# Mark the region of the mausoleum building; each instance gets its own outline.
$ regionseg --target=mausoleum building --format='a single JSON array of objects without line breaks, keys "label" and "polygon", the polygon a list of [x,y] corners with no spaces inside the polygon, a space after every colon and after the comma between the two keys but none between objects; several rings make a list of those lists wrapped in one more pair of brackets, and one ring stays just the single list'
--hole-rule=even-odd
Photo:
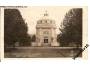
[{"label": "mausoleum building", "polygon": [[36,45],[39,46],[58,46],[57,40],[56,27],[55,20],[53,20],[48,17],[50,15],[46,14],[48,13],[46,12],[43,17],[39,20],[37,21],[36,28]]}]

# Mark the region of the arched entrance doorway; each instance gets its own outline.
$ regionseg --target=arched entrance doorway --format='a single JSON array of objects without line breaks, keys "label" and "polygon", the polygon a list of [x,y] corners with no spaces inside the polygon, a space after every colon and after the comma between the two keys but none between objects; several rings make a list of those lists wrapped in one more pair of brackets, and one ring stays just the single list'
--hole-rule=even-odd
[{"label": "arched entrance doorway", "polygon": [[47,46],[46,47],[50,46],[49,38],[48,37],[44,37],[43,40],[43,46]]}]

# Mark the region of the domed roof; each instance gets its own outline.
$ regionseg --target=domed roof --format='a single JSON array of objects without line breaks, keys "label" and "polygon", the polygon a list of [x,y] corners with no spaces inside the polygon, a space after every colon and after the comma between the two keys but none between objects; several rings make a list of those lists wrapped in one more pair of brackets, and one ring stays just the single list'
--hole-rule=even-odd
[{"label": "domed roof", "polygon": [[43,17],[39,20],[37,22],[36,28],[56,28],[55,21],[55,20],[50,19],[48,16],[47,12],[46,12]]}]

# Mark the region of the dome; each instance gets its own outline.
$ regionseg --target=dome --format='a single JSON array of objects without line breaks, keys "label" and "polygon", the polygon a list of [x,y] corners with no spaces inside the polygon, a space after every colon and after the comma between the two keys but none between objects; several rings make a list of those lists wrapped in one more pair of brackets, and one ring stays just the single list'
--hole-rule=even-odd
[{"label": "dome", "polygon": [[36,28],[56,28],[55,21],[55,20],[50,19],[48,16],[47,12],[46,12],[43,17],[39,20],[37,22]]}]

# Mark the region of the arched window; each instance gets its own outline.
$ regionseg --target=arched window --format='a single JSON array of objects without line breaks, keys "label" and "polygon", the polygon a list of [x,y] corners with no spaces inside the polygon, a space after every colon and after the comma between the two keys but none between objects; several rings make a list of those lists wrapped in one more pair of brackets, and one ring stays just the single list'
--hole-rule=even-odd
[{"label": "arched window", "polygon": [[45,20],[45,23],[47,23],[47,20]]},{"label": "arched window", "polygon": [[49,32],[48,31],[44,31],[43,34],[49,34]]}]

